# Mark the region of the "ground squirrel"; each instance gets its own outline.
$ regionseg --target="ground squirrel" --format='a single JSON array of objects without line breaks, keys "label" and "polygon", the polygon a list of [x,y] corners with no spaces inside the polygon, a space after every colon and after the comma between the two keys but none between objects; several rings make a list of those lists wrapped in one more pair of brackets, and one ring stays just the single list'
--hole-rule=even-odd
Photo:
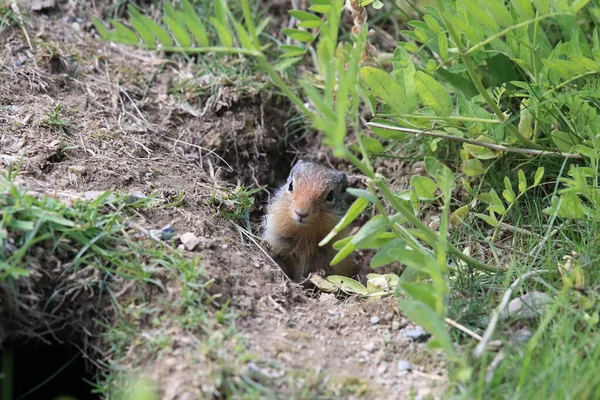
[{"label": "ground squirrel", "polygon": [[276,191],[268,206],[267,214],[264,219],[264,227],[263,238],[271,245],[274,258],[289,278],[297,282],[304,279],[311,273],[325,268],[326,273],[350,276],[354,275],[355,263],[349,258],[334,266],[329,265],[337,251],[330,246],[334,241],[346,235],[346,231],[341,232],[328,245],[321,247],[318,244],[339,221],[348,209],[347,194],[348,180],[345,173],[308,161],[300,160],[294,165],[285,184]]}]

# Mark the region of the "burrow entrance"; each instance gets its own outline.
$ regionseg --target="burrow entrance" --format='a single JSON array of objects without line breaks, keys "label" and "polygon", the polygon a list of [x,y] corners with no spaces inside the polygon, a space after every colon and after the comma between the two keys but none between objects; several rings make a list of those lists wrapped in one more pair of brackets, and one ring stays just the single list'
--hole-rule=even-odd
[{"label": "burrow entrance", "polygon": [[94,393],[97,371],[92,363],[86,361],[80,350],[73,344],[38,339],[21,339],[17,338],[4,342],[0,351],[1,368],[0,395],[1,400],[65,400],[69,399],[86,400],[96,400],[101,398],[99,394]]}]

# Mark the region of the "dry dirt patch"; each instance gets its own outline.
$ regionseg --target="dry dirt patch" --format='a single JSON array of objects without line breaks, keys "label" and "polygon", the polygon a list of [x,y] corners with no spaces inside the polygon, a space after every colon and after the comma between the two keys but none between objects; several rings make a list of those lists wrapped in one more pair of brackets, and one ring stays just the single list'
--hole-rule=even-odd
[{"label": "dry dirt patch", "polygon": [[[288,281],[255,244],[239,235],[232,222],[219,217],[209,205],[214,193],[230,189],[230,183],[249,185],[275,184],[285,176],[295,155],[311,151],[310,157],[326,162],[327,154],[318,143],[316,134],[287,132],[285,122],[291,116],[281,111],[281,101],[258,91],[239,92],[231,85],[204,97],[196,105],[171,90],[184,77],[193,76],[192,64],[158,58],[154,55],[101,43],[93,37],[88,15],[73,9],[46,14],[32,14],[29,27],[35,49],[30,49],[19,30],[3,32],[0,77],[0,124],[5,127],[0,135],[0,158],[4,168],[22,158],[18,181],[25,188],[61,195],[106,190],[154,193],[177,207],[139,211],[139,223],[147,229],[158,229],[170,223],[177,233],[192,232],[201,240],[196,250],[209,277],[216,278],[212,292],[221,294],[220,303],[230,299],[233,308],[242,313],[237,322],[247,340],[248,350],[263,360],[273,360],[272,376],[297,376],[301,387],[308,373],[333,388],[336,397],[405,398],[412,392],[420,396],[440,392],[445,384],[443,361],[424,350],[425,345],[405,335],[412,326],[397,310],[393,298],[371,303],[306,292]],[[208,359],[190,354],[200,337],[194,332],[181,331],[167,322],[163,329],[178,338],[173,352],[162,358],[137,356],[135,346],[120,362],[148,372],[162,388],[164,398],[176,398],[202,390],[206,376],[198,371]],[[176,290],[165,293],[153,292],[155,305],[181,295]],[[130,287],[121,292],[125,299],[140,296],[140,291]],[[149,329],[144,320],[137,325],[140,330]],[[290,393],[291,388],[279,387],[280,392]],[[260,205],[253,210],[260,214]]]}]

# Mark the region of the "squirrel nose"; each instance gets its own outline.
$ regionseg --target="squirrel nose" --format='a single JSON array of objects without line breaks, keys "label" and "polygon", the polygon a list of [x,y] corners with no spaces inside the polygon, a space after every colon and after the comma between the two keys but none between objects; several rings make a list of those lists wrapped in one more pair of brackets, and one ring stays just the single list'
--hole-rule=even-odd
[{"label": "squirrel nose", "polygon": [[309,211],[308,209],[300,208],[296,208],[295,211],[296,215],[301,218],[304,218],[308,216],[310,212]]}]

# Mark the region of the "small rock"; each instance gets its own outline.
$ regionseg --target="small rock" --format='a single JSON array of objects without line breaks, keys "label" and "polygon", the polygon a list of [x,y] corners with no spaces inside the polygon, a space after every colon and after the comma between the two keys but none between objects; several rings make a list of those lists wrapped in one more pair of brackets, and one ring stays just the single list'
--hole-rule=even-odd
[{"label": "small rock", "polygon": [[152,238],[157,239],[163,240],[167,240],[174,236],[175,232],[174,228],[171,225],[167,225],[165,226],[159,230],[150,230],[149,233]]},{"label": "small rock", "polygon": [[388,365],[386,362],[382,362],[379,366],[377,370],[377,375],[381,376],[382,375],[386,373],[388,369]]},{"label": "small rock", "polygon": [[138,199],[142,199],[147,198],[147,197],[143,192],[135,190],[133,190],[129,192],[129,195],[134,198]]},{"label": "small rock", "polygon": [[370,318],[370,323],[373,324],[378,324],[380,321],[380,317],[379,317],[375,315]]},{"label": "small rock", "polygon": [[56,0],[33,0],[30,2],[30,6],[31,10],[36,11],[40,11],[49,8],[54,8],[56,4]]},{"label": "small rock", "polygon": [[292,328],[296,327],[297,323],[294,319],[290,319],[286,322],[286,326]]},{"label": "small rock", "polygon": [[392,323],[392,330],[399,330],[401,326],[400,322],[396,320],[393,320]]},{"label": "small rock", "polygon": [[345,315],[343,311],[339,310],[328,310],[328,313],[331,315],[338,316],[336,317],[344,318]]},{"label": "small rock", "polygon": [[416,326],[415,329],[406,329],[403,331],[403,335],[416,341],[423,341],[427,339],[430,335],[429,333],[424,330],[421,326]]},{"label": "small rock", "polygon": [[75,174],[83,175],[85,174],[87,170],[86,167],[78,165],[68,166],[68,172]]},{"label": "small rock", "polygon": [[190,232],[185,232],[187,233],[182,234],[179,239],[188,251],[192,251],[193,250],[197,247],[200,242],[200,239],[196,237],[196,235]]},{"label": "small rock", "polygon": [[411,371],[413,368],[412,364],[409,361],[405,360],[400,360],[398,363],[398,370],[401,371]]},{"label": "small rock", "polygon": [[540,317],[552,302],[552,298],[548,295],[541,292],[533,291],[512,300],[502,314],[502,319],[512,318],[517,319],[530,319]]},{"label": "small rock", "polygon": [[378,346],[374,341],[368,343],[363,346],[363,349],[369,352],[374,352],[376,349],[377,351]]},{"label": "small rock", "polygon": [[522,328],[514,332],[510,335],[510,341],[517,344],[522,344],[526,343],[530,339],[533,334],[529,329],[525,328]]}]

